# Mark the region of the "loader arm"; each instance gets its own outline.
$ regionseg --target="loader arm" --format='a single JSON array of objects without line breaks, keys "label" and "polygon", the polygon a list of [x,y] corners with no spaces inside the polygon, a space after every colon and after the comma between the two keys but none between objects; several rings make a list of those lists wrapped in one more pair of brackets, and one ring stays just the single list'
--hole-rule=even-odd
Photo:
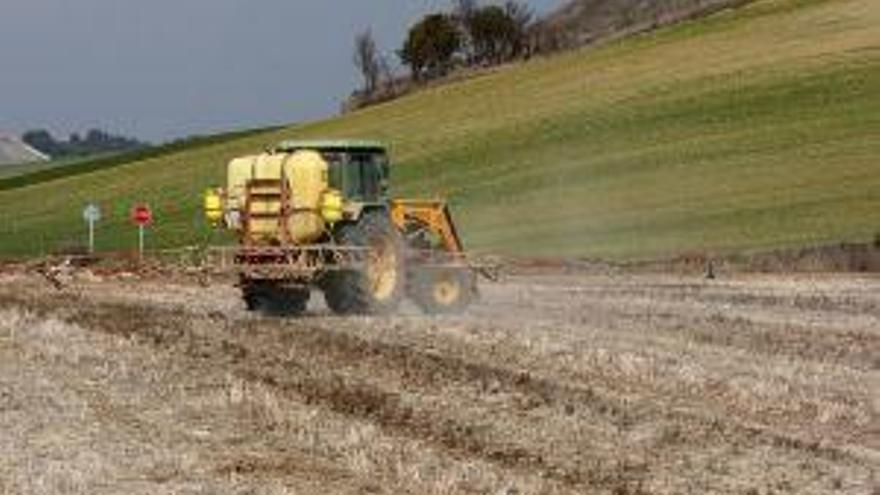
[{"label": "loader arm", "polygon": [[397,199],[390,201],[390,210],[391,220],[399,230],[404,231],[414,222],[427,229],[439,237],[446,251],[452,253],[463,253],[463,246],[452,219],[447,203],[442,200]]}]

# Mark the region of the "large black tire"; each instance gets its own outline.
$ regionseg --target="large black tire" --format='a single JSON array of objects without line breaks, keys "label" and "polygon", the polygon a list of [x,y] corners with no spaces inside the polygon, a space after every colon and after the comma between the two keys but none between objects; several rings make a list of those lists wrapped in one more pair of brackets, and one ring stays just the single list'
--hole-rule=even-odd
[{"label": "large black tire", "polygon": [[258,312],[268,316],[289,317],[301,315],[306,309],[311,294],[308,288],[289,288],[279,287],[268,284],[260,284],[252,283],[243,286],[242,291],[243,298],[248,311]]},{"label": "large black tire", "polygon": [[409,294],[411,298],[422,311],[428,314],[456,314],[464,312],[470,305],[476,297],[476,277],[470,269],[464,268],[442,267],[416,267],[411,271],[410,276]]},{"label": "large black tire", "polygon": [[404,247],[400,234],[392,225],[386,211],[376,211],[364,214],[357,223],[351,223],[340,225],[335,233],[336,242],[341,246],[370,248],[364,253],[355,257],[363,268],[335,270],[327,273],[321,283],[327,305],[333,312],[343,315],[366,314],[387,314],[395,311],[404,297],[406,288],[405,255]]}]

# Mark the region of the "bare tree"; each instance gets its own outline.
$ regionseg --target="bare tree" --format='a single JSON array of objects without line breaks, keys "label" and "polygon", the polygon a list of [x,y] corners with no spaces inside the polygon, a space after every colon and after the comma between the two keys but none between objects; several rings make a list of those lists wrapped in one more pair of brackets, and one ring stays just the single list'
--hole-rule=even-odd
[{"label": "bare tree", "polygon": [[469,65],[473,63],[475,56],[475,52],[474,43],[471,34],[473,28],[472,22],[479,9],[478,0],[454,0],[453,16],[458,24],[462,35],[462,52]]},{"label": "bare tree", "polygon": [[455,0],[454,11],[454,15],[459,19],[463,21],[467,21],[473,14],[478,8],[478,4],[477,0]]},{"label": "bare tree", "polygon": [[526,49],[528,32],[535,17],[534,12],[526,3],[509,0],[504,5],[505,12],[511,21],[513,31],[510,43],[511,56],[521,56]]},{"label": "bare tree", "polygon": [[380,76],[381,68],[380,56],[371,29],[367,29],[355,37],[355,43],[353,61],[355,65],[361,74],[364,80],[364,90],[366,94],[373,94],[377,88]]},{"label": "bare tree", "polygon": [[396,92],[394,72],[389,61],[388,57],[384,55],[380,55],[378,59],[378,63],[380,79],[383,85],[383,91],[391,93]]}]

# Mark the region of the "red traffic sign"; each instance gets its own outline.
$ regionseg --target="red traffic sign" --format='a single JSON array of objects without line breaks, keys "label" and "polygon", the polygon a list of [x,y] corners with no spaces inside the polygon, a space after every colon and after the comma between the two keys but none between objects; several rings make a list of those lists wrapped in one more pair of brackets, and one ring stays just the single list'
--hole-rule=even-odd
[{"label": "red traffic sign", "polygon": [[133,207],[130,214],[131,220],[136,224],[140,226],[145,226],[151,224],[153,221],[153,215],[151,210],[148,205],[142,204],[138,204]]}]

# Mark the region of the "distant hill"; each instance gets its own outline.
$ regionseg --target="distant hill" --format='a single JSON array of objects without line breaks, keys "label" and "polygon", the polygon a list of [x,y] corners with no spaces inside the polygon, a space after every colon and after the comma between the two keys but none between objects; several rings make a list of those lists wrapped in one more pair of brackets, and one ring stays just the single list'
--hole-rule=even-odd
[{"label": "distant hill", "polygon": [[716,12],[721,9],[745,4],[754,0],[570,0],[558,9],[539,20],[533,28],[533,43],[535,51],[540,52],[563,50],[611,39],[618,38]]},{"label": "distant hill", "polygon": [[19,138],[13,135],[9,134],[0,133],[0,166],[18,165],[36,162],[48,161],[49,157],[33,148],[25,143]]},{"label": "distant hill", "polygon": [[64,158],[80,158],[110,153],[127,152],[149,147],[149,144],[126,136],[116,135],[97,129],[91,129],[82,136],[77,133],[72,134],[68,140],[58,140],[46,129],[38,129],[25,132],[20,139],[33,148],[55,159]]},{"label": "distant hill", "polygon": [[0,168],[0,191],[19,188],[109,169],[149,159],[176,154],[186,150],[193,150],[231,141],[253,135],[263,134],[280,128],[276,126],[262,128],[241,130],[205,136],[195,135],[180,139],[159,146],[140,147],[130,151],[106,152],[83,156],[77,156],[54,159],[50,162],[29,164]]}]

